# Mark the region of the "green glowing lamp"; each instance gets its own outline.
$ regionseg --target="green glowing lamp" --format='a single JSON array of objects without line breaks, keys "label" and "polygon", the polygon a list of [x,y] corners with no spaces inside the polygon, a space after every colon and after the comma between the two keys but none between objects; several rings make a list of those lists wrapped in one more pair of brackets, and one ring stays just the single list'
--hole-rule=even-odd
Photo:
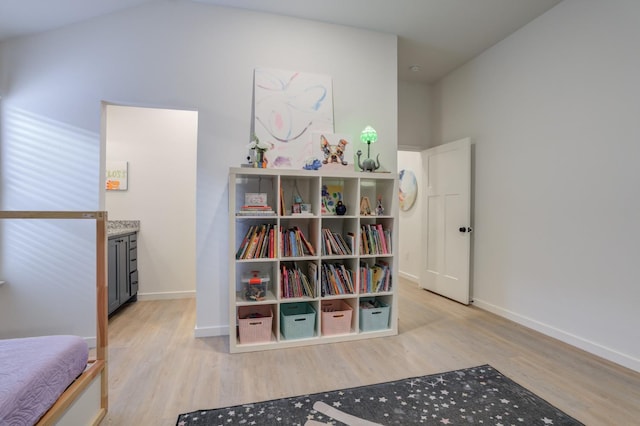
[{"label": "green glowing lamp", "polygon": [[364,130],[361,133],[360,138],[362,142],[367,144],[367,158],[370,158],[370,147],[371,143],[375,143],[377,140],[377,133],[375,129],[370,126],[366,126]]}]

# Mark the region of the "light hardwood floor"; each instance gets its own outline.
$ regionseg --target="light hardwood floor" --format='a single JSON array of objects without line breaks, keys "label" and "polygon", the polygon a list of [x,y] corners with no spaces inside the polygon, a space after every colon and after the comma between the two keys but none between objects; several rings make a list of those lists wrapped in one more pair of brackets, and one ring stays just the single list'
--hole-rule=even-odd
[{"label": "light hardwood floor", "polygon": [[201,409],[213,408],[369,384],[488,364],[587,425],[640,425],[640,373],[626,369],[474,307],[467,307],[420,289],[413,283],[401,280],[399,291],[399,336],[367,340],[233,355],[228,353],[228,336],[194,339],[195,299],[135,302],[111,318],[109,325],[109,413],[101,425],[175,425],[178,414]]}]

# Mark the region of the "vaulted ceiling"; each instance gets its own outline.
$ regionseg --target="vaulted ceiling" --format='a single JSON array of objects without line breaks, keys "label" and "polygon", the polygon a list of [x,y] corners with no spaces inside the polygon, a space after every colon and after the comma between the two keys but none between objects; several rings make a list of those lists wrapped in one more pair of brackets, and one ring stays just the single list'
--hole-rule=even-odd
[{"label": "vaulted ceiling", "polygon": [[398,79],[409,82],[432,83],[509,35],[559,3],[561,0],[289,0],[15,0],[0,0],[0,41],[19,36],[42,32],[149,2],[172,1],[195,1],[219,6],[240,8],[337,24],[394,34],[398,35]]}]

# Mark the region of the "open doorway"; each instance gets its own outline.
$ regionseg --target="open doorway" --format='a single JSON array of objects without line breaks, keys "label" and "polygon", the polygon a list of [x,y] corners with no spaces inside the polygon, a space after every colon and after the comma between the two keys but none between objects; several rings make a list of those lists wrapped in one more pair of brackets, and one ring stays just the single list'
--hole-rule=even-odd
[{"label": "open doorway", "polygon": [[194,297],[196,285],[196,188],[198,112],[193,111],[123,106],[104,103],[105,164],[126,164],[126,189],[105,191],[105,206],[109,220],[140,220],[137,243],[139,280],[138,299],[143,300]]}]

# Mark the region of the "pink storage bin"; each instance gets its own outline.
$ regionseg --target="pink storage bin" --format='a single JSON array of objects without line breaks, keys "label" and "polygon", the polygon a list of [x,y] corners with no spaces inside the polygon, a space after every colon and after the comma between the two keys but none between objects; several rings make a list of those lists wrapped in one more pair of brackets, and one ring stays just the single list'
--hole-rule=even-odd
[{"label": "pink storage bin", "polygon": [[253,306],[239,306],[238,308],[239,340],[241,344],[267,342],[271,341],[273,313],[271,305],[257,305]]},{"label": "pink storage bin", "polygon": [[321,302],[321,331],[322,335],[346,334],[351,332],[351,322],[353,310],[344,300],[326,300]]}]

